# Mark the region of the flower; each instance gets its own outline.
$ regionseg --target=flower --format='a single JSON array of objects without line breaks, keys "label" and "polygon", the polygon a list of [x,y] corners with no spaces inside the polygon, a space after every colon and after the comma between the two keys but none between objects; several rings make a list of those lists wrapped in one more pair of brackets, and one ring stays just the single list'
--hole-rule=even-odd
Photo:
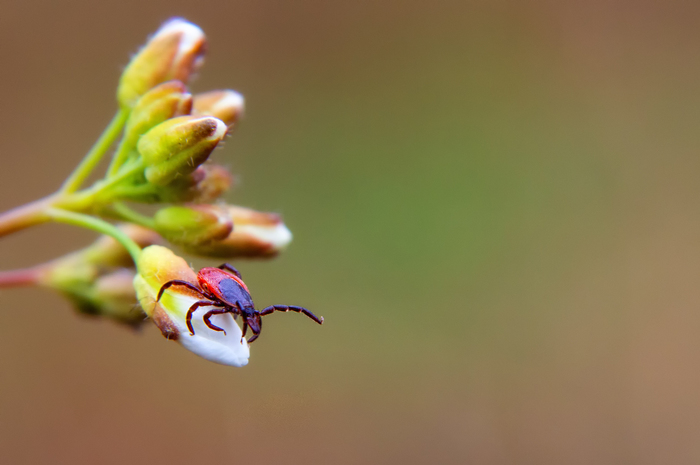
[{"label": "flower", "polygon": [[274,213],[265,213],[242,207],[228,205],[228,212],[233,222],[233,231],[225,238],[221,240],[199,245],[188,244],[184,247],[188,252],[195,253],[199,255],[222,258],[244,257],[253,258],[268,258],[273,257],[286,248],[292,239],[292,234],[283,222],[280,216]]},{"label": "flower", "polygon": [[141,306],[167,339],[175,340],[187,349],[204,358],[216,363],[239,367],[246,366],[249,358],[249,347],[231,313],[211,316],[211,322],[226,331],[222,332],[215,331],[206,326],[202,318],[213,307],[201,307],[195,311],[192,320],[194,335],[187,330],[186,317],[190,306],[202,298],[196,292],[183,286],[171,286],[162,296],[159,302],[155,302],[162,285],[172,280],[181,280],[197,284],[196,273],[187,265],[186,261],[165,247],[154,245],[143,249],[137,264],[138,273],[134,279],[134,284]]}]

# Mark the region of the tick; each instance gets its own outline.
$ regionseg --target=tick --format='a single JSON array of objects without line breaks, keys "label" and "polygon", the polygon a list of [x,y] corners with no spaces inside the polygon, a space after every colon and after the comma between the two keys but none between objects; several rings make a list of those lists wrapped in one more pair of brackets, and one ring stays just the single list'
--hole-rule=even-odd
[{"label": "tick", "polygon": [[184,286],[200,295],[204,298],[192,304],[186,315],[186,323],[191,335],[195,335],[191,320],[194,312],[200,307],[212,306],[216,308],[209,311],[203,316],[203,320],[207,327],[215,331],[220,331],[226,334],[225,330],[211,323],[210,319],[213,315],[232,313],[235,317],[239,315],[243,318],[242,336],[245,336],[249,326],[253,335],[247,342],[251,343],[256,340],[260,333],[262,325],[261,317],[277,311],[285,312],[292,311],[304,314],[319,324],[323,324],[323,317],[318,317],[306,308],[297,306],[277,305],[269,306],[260,311],[256,310],[251,296],[237,269],[228,264],[223,264],[217,268],[209,267],[202,268],[197,275],[198,284],[182,280],[172,280],[164,284],[160,289],[156,300],[160,300],[165,290],[173,286]]}]

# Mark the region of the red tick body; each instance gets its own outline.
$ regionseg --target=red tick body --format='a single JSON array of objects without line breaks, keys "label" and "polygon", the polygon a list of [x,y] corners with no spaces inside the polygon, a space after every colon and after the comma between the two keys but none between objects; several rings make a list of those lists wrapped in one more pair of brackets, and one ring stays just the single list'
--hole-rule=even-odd
[{"label": "red tick body", "polygon": [[202,268],[198,273],[197,277],[200,287],[204,290],[206,290],[215,295],[220,299],[225,301],[226,299],[220,288],[222,281],[229,279],[234,280],[236,284],[249,293],[249,291],[246,285],[239,276],[237,276],[231,272],[226,272],[219,268],[214,268],[208,267],[206,268]]},{"label": "red tick body", "polygon": [[260,334],[262,323],[261,317],[277,311],[293,311],[304,314],[318,323],[323,324],[323,317],[318,317],[305,308],[296,306],[276,305],[268,307],[260,311],[256,310],[248,289],[237,270],[229,264],[224,264],[217,268],[202,268],[197,275],[198,285],[187,281],[173,280],[166,283],[162,286],[158,294],[157,301],[161,298],[165,290],[174,285],[187,287],[201,295],[204,299],[194,303],[187,312],[186,322],[190,333],[194,336],[194,330],[191,323],[192,315],[197,308],[207,306],[216,307],[205,314],[202,319],[208,328],[226,333],[223,329],[211,323],[210,319],[213,315],[231,313],[235,316],[241,315],[243,322],[243,338],[249,326],[253,335],[248,342],[252,343]]}]

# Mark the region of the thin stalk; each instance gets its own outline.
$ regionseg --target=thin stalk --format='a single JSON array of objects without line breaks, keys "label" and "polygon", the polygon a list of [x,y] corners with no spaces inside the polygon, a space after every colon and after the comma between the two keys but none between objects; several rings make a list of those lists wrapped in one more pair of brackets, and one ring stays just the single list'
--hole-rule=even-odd
[{"label": "thin stalk", "polygon": [[36,267],[23,269],[4,271],[0,271],[0,288],[4,288],[30,286],[40,284],[44,271],[44,269],[41,265]]},{"label": "thin stalk", "polygon": [[60,190],[63,193],[72,193],[79,189],[82,184],[85,180],[92,172],[107,151],[118,138],[127,119],[129,114],[128,110],[120,109],[115,115],[105,130],[78,166],[65,182]]},{"label": "thin stalk", "polygon": [[96,183],[94,187],[90,188],[89,191],[98,191],[105,190],[134,175],[143,170],[145,166],[144,162],[142,160],[138,160],[121,168],[115,176],[106,179],[106,180]]},{"label": "thin stalk", "polygon": [[53,195],[18,207],[0,214],[0,237],[13,233],[32,226],[47,222],[51,219],[46,215],[45,210],[56,202],[61,196]]},{"label": "thin stalk", "polygon": [[128,252],[136,264],[141,252],[141,248],[125,233],[113,225],[105,221],[89,215],[72,212],[56,208],[50,208],[45,211],[53,221],[69,224],[93,230],[110,236],[119,242]]},{"label": "thin stalk", "polygon": [[113,210],[120,219],[126,221],[151,229],[155,229],[155,223],[153,219],[134,210],[121,202],[115,202],[112,206]]},{"label": "thin stalk", "polygon": [[117,174],[119,170],[127,160],[129,156],[134,149],[131,145],[126,143],[124,138],[121,140],[107,170],[107,179]]},{"label": "thin stalk", "polygon": [[16,232],[29,227],[48,222],[51,218],[46,211],[53,207],[73,211],[85,211],[92,207],[96,197],[109,191],[112,187],[143,169],[143,163],[139,161],[123,167],[116,176],[108,180],[96,183],[93,187],[71,194],[60,192],[15,208],[0,214],[0,237]]},{"label": "thin stalk", "polygon": [[[152,184],[141,184],[143,185],[115,186],[107,190],[103,199],[120,199],[125,200],[142,199],[147,196],[151,198],[155,201],[158,199],[157,194],[157,190]],[[141,201],[143,200],[136,200]]]}]

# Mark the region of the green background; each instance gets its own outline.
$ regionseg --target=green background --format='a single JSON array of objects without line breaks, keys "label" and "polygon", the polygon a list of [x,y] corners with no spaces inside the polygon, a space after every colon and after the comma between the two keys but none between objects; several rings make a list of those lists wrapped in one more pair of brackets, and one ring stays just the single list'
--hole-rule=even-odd
[{"label": "green background", "polygon": [[[287,253],[270,262],[237,262],[259,306],[281,303],[305,305],[327,320],[322,328],[295,314],[270,317],[245,369],[214,365],[163,339],[151,324],[140,335],[106,322],[76,316],[63,298],[35,288],[0,293],[0,449],[3,464],[140,463],[466,463],[483,464],[698,463],[700,459],[700,311],[700,192],[697,124],[700,119],[700,4],[689,1],[321,1],[5,1],[0,16],[0,158],[0,207],[7,209],[56,190],[111,117],[119,72],[149,33],[170,16],[181,15],[205,29],[211,49],[193,91],[232,87],[246,95],[247,117],[214,158],[239,174],[240,185],[226,197],[231,203],[282,213],[295,238]],[[51,224],[0,241],[3,270],[38,263],[86,244],[92,233]]]}]

